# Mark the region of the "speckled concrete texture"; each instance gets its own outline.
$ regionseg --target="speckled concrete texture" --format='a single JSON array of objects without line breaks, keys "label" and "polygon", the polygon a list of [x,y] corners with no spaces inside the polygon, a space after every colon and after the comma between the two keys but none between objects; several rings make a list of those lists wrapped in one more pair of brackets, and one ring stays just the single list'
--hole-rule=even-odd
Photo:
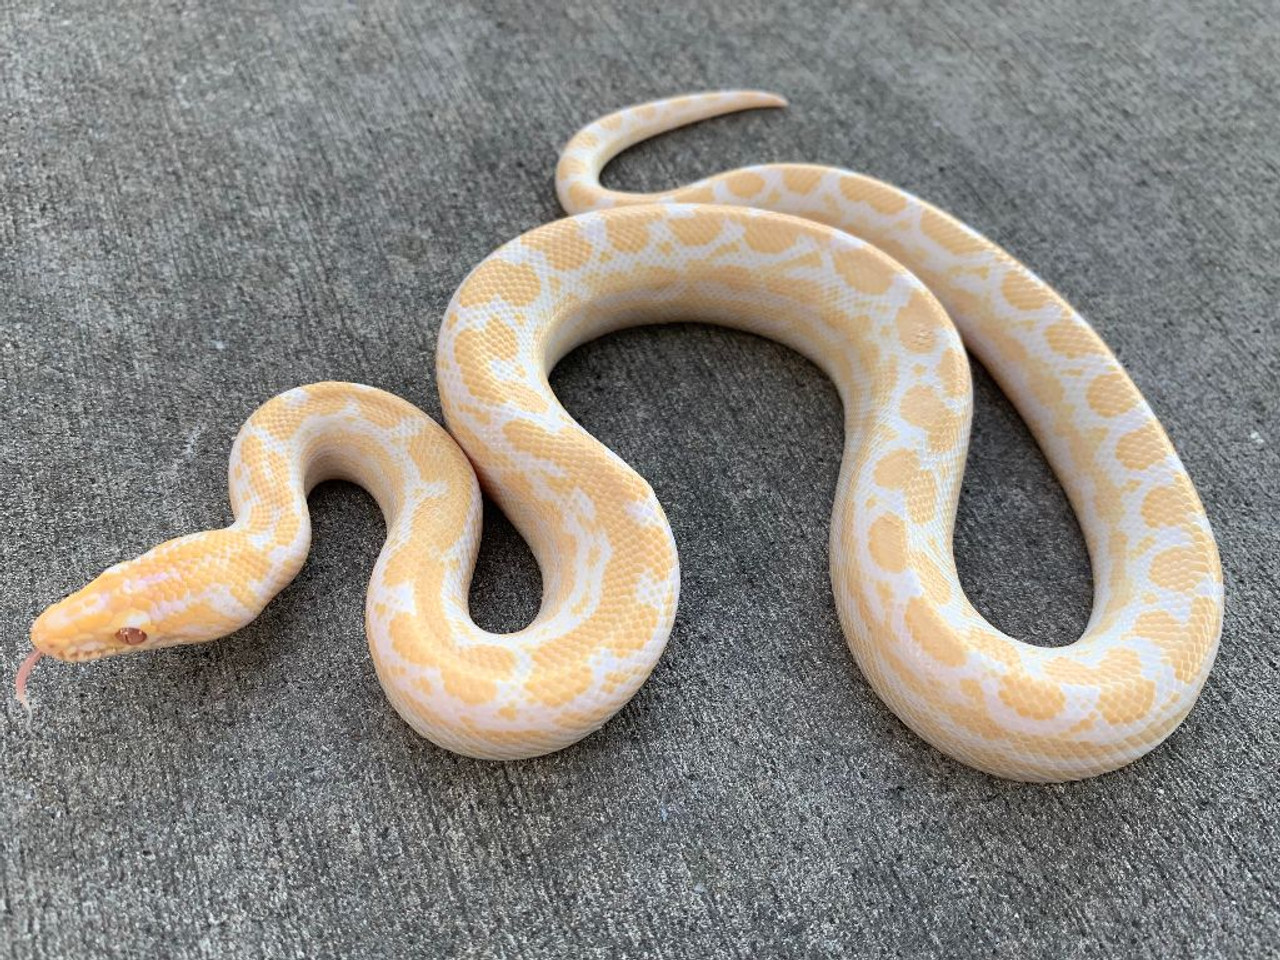
[{"label": "speckled concrete texture", "polygon": [[[33,1],[0,8],[0,531],[0,671],[11,682],[34,614],[105,567],[168,537],[226,521],[225,460],[238,424],[265,398],[299,383],[332,378],[370,382],[440,414],[431,368],[441,310],[467,271],[501,242],[559,215],[551,183],[557,148],[580,124],[628,102],[689,90],[750,84],[788,94],[792,110],[726,118],[643,145],[617,161],[608,180],[650,190],[744,163],[801,159],[869,171],[942,205],[1015,252],[1084,311],[1129,368],[1183,455],[1219,534],[1229,593],[1222,653],[1199,706],[1167,745],[1125,770],[1085,783],[1038,788],[1000,781],[948,761],[911,734],[876,700],[845,649],[827,580],[827,526],[842,437],[836,394],[814,367],[777,345],[701,326],[628,331],[575,351],[552,377],[568,409],[651,481],[672,519],[685,571],[680,613],[668,652],[648,685],[604,731],[548,759],[502,765],[460,759],[416,738],[385,703],[363,644],[362,594],[383,534],[373,501],[353,488],[329,484],[314,495],[315,553],[301,577],[247,630],[214,645],[78,668],[45,662],[32,679],[33,725],[10,700],[0,715],[0,956],[17,957],[1264,957],[1280,950],[1280,666],[1276,636],[1280,534],[1280,17],[1268,2],[727,2],[708,5],[274,2]],[[1036,643],[1070,643],[1089,617],[1089,560],[1063,495],[1018,419],[984,375],[955,544],[973,601],[1001,628]],[[489,628],[516,628],[534,614],[540,581],[527,549],[492,510],[473,594],[476,617]]]}]

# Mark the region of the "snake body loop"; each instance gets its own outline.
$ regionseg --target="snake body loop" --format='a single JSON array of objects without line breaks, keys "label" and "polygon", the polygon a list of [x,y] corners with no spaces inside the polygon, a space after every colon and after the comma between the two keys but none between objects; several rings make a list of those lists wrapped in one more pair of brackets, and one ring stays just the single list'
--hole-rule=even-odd
[{"label": "snake body loop", "polygon": [[[627,702],[651,672],[670,634],[679,588],[677,549],[650,485],[571,419],[546,380],[557,359],[584,341],[622,327],[683,316],[743,329],[787,344],[816,362],[834,381],[846,410],[846,439],[831,528],[832,584],[847,642],[877,693],[911,728],[947,754],[993,774],[1027,780],[1070,780],[1114,769],[1152,749],[1190,710],[1212,665],[1222,622],[1222,580],[1214,539],[1193,486],[1154,415],[1112,354],[1073,309],[1010,255],[938,209],[887,184],[842,170],[799,164],[752,166],[657,195],[630,195],[601,188],[598,173],[617,151],[664,130],[733,110],[782,104],[770,94],[742,92],[683,97],[630,108],[595,122],[573,137],[559,161],[556,189],[572,217],[532,230],[487,257],[461,284],[447,311],[438,342],[437,380],[451,436],[406,402],[364,386],[328,383],[298,388],[266,402],[240,430],[231,458],[232,526],[174,540],[115,568],[41,615],[31,632],[37,651],[71,661],[211,639],[243,627],[298,572],[310,545],[305,493],[319,480],[342,476],[370,489],[387,515],[388,535],[369,588],[365,623],[378,676],[397,710],[418,732],[449,749],[488,759],[526,757],[562,748],[596,729]],[[1031,428],[1072,501],[1089,547],[1096,583],[1094,613],[1083,636],[1069,648],[1039,648],[1003,635],[974,611],[959,584],[950,545],[973,407],[966,347],[992,372]],[[467,594],[480,531],[480,486],[491,494],[526,539],[543,571],[540,613],[524,630],[498,636],[477,628],[467,613]]]}]

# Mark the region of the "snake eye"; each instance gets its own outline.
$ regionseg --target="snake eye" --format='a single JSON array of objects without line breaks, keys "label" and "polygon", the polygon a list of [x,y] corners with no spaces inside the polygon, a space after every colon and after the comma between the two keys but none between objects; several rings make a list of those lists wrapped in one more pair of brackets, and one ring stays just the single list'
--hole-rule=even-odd
[{"label": "snake eye", "polygon": [[131,646],[140,644],[144,642],[148,639],[148,635],[141,629],[134,627],[123,627],[115,632],[115,638],[117,641]]}]

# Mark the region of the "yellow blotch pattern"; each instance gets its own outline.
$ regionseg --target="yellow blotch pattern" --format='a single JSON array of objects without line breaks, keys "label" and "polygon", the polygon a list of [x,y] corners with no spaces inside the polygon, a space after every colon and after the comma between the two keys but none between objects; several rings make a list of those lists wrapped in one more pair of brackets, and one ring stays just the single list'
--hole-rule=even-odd
[{"label": "yellow blotch pattern", "polygon": [[1115,417],[1134,407],[1140,400],[1124,372],[1116,371],[1099,375],[1091,382],[1087,392],[1088,405],[1101,417]]},{"label": "yellow blotch pattern", "polygon": [[824,176],[824,172],[821,168],[804,166],[786,166],[782,172],[783,183],[789,191],[801,195],[809,195],[818,186]]},{"label": "yellow blotch pattern", "polygon": [[891,573],[898,573],[906,569],[907,559],[907,550],[906,533],[903,523],[897,516],[885,515],[874,521],[869,530],[869,547],[872,558],[881,569]]},{"label": "yellow blotch pattern", "polygon": [[467,308],[483,305],[495,299],[500,299],[515,306],[527,306],[541,294],[541,280],[533,267],[527,264],[516,264],[502,259],[490,258],[478,266],[458,293],[458,305]]},{"label": "yellow blotch pattern", "polygon": [[852,204],[866,204],[882,215],[891,215],[899,213],[907,208],[908,202],[905,196],[895,188],[867,177],[845,174],[839,179],[839,189],[842,196]]},{"label": "yellow blotch pattern", "polygon": [[735,195],[742,198],[752,197],[762,192],[765,187],[765,181],[763,177],[756,173],[748,171],[740,171],[726,176],[725,181],[730,191]]}]

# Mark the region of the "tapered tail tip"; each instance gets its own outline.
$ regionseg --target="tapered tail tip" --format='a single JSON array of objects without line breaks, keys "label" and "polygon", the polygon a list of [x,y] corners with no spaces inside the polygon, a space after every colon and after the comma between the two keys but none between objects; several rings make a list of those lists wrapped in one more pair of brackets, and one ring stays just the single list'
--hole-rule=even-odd
[{"label": "tapered tail tip", "polygon": [[787,99],[781,95],[768,91],[753,89],[712,91],[704,94],[692,94],[682,98],[674,98],[675,102],[682,106],[693,107],[696,112],[708,118],[742,110],[765,108],[780,108],[789,106]]},{"label": "tapered tail tip", "polygon": [[789,102],[784,96],[764,91],[753,91],[754,95],[758,98],[759,105],[763,107],[772,107],[783,108],[789,106]]}]

